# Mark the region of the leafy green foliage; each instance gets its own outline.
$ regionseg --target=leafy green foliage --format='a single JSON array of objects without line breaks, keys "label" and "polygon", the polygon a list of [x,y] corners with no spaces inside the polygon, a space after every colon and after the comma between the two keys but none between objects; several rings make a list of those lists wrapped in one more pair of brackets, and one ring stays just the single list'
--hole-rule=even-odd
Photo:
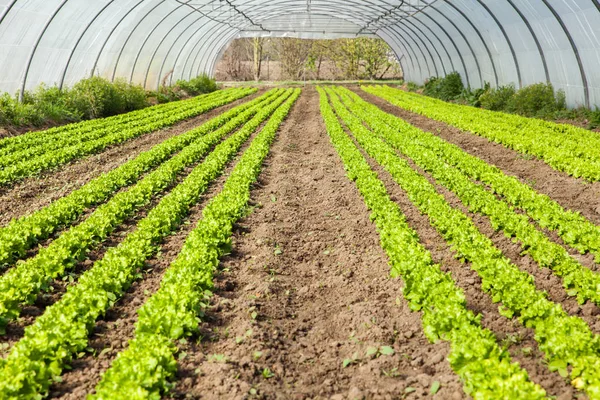
[{"label": "leafy green foliage", "polygon": [[195,95],[208,93],[216,91],[218,88],[215,80],[206,74],[202,74],[197,77],[192,79],[189,81],[185,81],[181,80],[177,81],[177,85],[186,92],[191,95]]},{"label": "leafy green foliage", "polygon": [[481,136],[524,154],[538,157],[555,169],[576,177],[581,177],[590,181],[600,180],[600,136],[593,132],[570,125],[554,123],[542,120],[526,118],[521,116],[462,106],[411,93],[404,92],[387,87],[372,87],[364,89],[381,97],[400,107],[449,124],[463,130]]},{"label": "leafy green foliage", "polygon": [[[127,349],[119,354],[96,388],[96,392],[90,399],[111,399],[124,396],[134,399],[159,398],[170,386],[169,379],[173,378],[176,371],[174,356],[176,349],[173,342],[196,331],[198,327],[198,315],[203,306],[203,293],[213,287],[212,276],[223,253],[224,245],[229,243],[234,222],[243,216],[250,196],[250,186],[256,179],[279,126],[300,94],[300,89],[288,91],[278,100],[264,109],[248,126],[252,131],[260,126],[260,120],[265,118],[276,109],[272,117],[253,141],[231,173],[220,193],[212,199],[202,212],[203,218],[189,235],[179,255],[166,272],[159,289],[138,311],[139,317],[134,338]],[[273,376],[271,370],[263,369],[263,376],[267,379]],[[150,364],[139,360],[155,360]]]},{"label": "leafy green foliage", "polygon": [[568,294],[576,294],[580,303],[590,300],[600,305],[600,275],[583,266],[562,247],[551,240],[541,231],[530,224],[528,216],[516,213],[506,202],[497,199],[495,195],[476,184],[465,174],[455,168],[448,166],[444,160],[424,144],[437,140],[433,135],[426,133],[402,120],[382,111],[348,90],[339,91],[354,101],[346,103],[350,110],[369,124],[371,128],[397,149],[410,158],[420,167],[432,174],[438,183],[453,191],[472,212],[477,212],[489,217],[494,228],[503,231],[507,237],[515,237],[521,243],[524,253],[528,253],[540,266],[552,269],[555,274],[563,278],[563,283]]},{"label": "leafy green foliage", "polygon": [[[20,303],[34,300],[39,291],[47,288],[51,280],[61,276],[83,258],[90,249],[103,240],[122,222],[141,207],[149,203],[151,198],[168,187],[184,169],[199,161],[216,144],[225,136],[254,116],[257,112],[280,94],[277,89],[250,103],[254,105],[228,121],[230,116],[224,114],[225,118],[219,117],[185,134],[195,139],[174,157],[161,165],[128,190],[119,193],[108,202],[100,206],[83,222],[67,231],[45,248],[41,248],[36,256],[16,265],[0,278],[0,331],[9,320],[18,316]],[[217,125],[224,125],[219,129],[210,131]],[[243,110],[244,106],[237,109]]]},{"label": "leafy green foliage", "polygon": [[502,86],[496,88],[489,88],[481,95],[480,100],[480,104],[482,108],[494,111],[507,111],[509,103],[515,94],[516,90],[513,84]]},{"label": "leafy green foliage", "polygon": [[[14,345],[8,356],[0,365],[0,398],[34,399],[47,392],[53,378],[59,376],[65,364],[69,363],[73,356],[87,347],[87,335],[95,320],[115,303],[138,275],[146,260],[159,249],[160,241],[174,231],[211,182],[222,172],[227,162],[231,160],[251,134],[274,109],[283,100],[279,100],[263,110],[247,124],[215,148],[186,178],[159,202],[137,226],[118,246],[109,248],[102,259],[94,263],[93,267],[81,275],[77,285],[69,287],[61,299],[46,309],[43,315],[37,318],[34,324],[27,327],[24,337]],[[181,334],[184,327],[197,325],[196,318],[187,313],[182,314],[176,306],[162,310],[152,318],[169,338]],[[145,365],[150,367],[160,360],[171,359],[170,342],[158,340],[157,346],[151,348],[154,352]],[[181,286],[176,285],[169,291],[186,295]],[[170,313],[184,326],[174,325]],[[191,301],[199,301],[204,297],[196,296]],[[168,272],[163,282],[171,280]],[[160,374],[168,371],[155,368]],[[220,237],[209,236],[213,242]]]},{"label": "leafy green foliage", "polygon": [[[480,318],[467,309],[464,294],[455,284],[450,275],[442,272],[439,266],[433,263],[430,253],[422,246],[415,231],[410,228],[397,204],[391,200],[383,184],[343,129],[329,104],[325,92],[319,88],[321,96],[321,112],[330,138],[345,166],[349,178],[355,182],[368,207],[372,212],[371,216],[380,234],[381,244],[390,259],[392,274],[401,276],[405,283],[403,293],[411,308],[423,312],[423,327],[426,335],[431,341],[446,340],[451,342],[450,364],[464,381],[466,392],[475,398],[544,398],[545,391],[530,381],[526,372],[515,363],[510,363],[510,356],[498,346],[492,333],[482,328],[479,322]],[[330,91],[332,103],[344,122],[368,152],[373,151],[379,140],[363,127],[361,120],[352,116],[341,104],[334,93]]]},{"label": "leafy green foliage", "polygon": [[[0,170],[0,184],[11,183],[18,180],[61,165],[78,158],[101,151],[107,147],[171,125],[182,120],[205,112],[238,99],[247,95],[252,90],[246,89],[234,91],[225,91],[217,95],[221,101],[201,101],[203,100],[183,102],[174,108],[167,105],[143,110],[141,119],[137,119],[138,115],[131,121],[118,125],[111,125],[109,129],[92,129],[89,134],[79,135],[77,129],[54,130],[53,133],[60,132],[58,136],[49,138],[49,143],[40,144],[36,147],[26,146],[32,144],[26,139],[9,141],[10,145],[1,146],[2,151],[6,154],[6,146],[14,149],[15,143],[20,143],[17,147],[25,145],[26,149],[11,154],[11,159],[19,160],[11,164],[6,164],[4,168]],[[44,135],[37,134],[29,136],[35,142]],[[23,158],[25,154],[31,158]]]},{"label": "leafy green foliage", "polygon": [[[508,318],[516,316],[523,325],[534,330],[537,343],[549,363],[559,360],[563,361],[572,368],[571,375],[573,385],[581,386],[592,399],[600,396],[600,337],[594,334],[584,320],[578,317],[569,316],[560,305],[548,300],[545,292],[537,290],[532,276],[522,271],[507,258],[494,246],[492,241],[479,231],[468,216],[451,206],[427,179],[411,168],[407,161],[397,156],[393,147],[373,135],[359,121],[351,123],[351,128],[361,146],[387,170],[421,212],[429,217],[430,222],[452,247],[462,259],[471,262],[470,266],[481,277],[483,289],[491,294],[494,302],[503,302],[499,309],[500,313]],[[523,396],[511,396],[517,398]]]},{"label": "leafy green foliage", "polygon": [[[256,104],[252,102],[229,111],[207,123],[198,129],[169,139],[113,170],[96,178],[68,195],[33,213],[11,221],[6,227],[0,228],[0,266],[4,266],[23,255],[38,242],[48,237],[59,228],[75,220],[87,208],[103,201],[120,188],[128,185],[147,171],[163,162],[171,155],[189,144],[198,137],[217,128],[242,111]],[[200,109],[226,103],[233,100],[227,97],[223,99],[207,99],[199,104]],[[17,145],[22,144],[22,140],[12,142],[4,147],[0,147],[0,151],[10,149],[10,144]],[[240,96],[249,91],[243,91],[234,97]],[[30,139],[37,139],[37,134]]]},{"label": "leafy green foliage", "polygon": [[452,72],[442,78],[436,77],[432,77],[425,83],[424,90],[425,95],[441,99],[445,101],[455,100],[460,96],[464,89],[463,83],[459,73],[457,72]]},{"label": "leafy green foliage", "polygon": [[524,87],[514,93],[514,95],[507,101],[506,106],[507,111],[516,113],[524,116],[546,118],[551,118],[556,111],[566,108],[566,104],[564,104],[564,96],[561,96],[562,100],[558,103],[553,86],[549,83],[539,83]]},{"label": "leafy green foliage", "polygon": [[[566,244],[583,253],[590,252],[595,255],[596,262],[600,262],[600,228],[576,212],[566,210],[559,204],[547,196],[536,192],[533,188],[514,177],[505,174],[498,168],[489,164],[478,158],[467,153],[459,147],[445,141],[430,133],[420,132],[418,138],[421,145],[431,149],[447,163],[454,166],[472,179],[481,181],[490,187],[492,191],[500,195],[510,204],[523,210],[542,227],[556,232]],[[387,100],[400,107],[404,107],[406,103],[399,101],[398,97],[388,95],[374,88],[363,87],[363,90],[373,93]]]}]

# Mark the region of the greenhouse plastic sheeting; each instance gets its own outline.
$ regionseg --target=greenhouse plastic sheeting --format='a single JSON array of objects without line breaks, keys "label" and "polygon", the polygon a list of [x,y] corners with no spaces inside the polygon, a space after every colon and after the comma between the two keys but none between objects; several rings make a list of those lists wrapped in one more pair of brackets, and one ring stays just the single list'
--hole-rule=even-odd
[{"label": "greenhouse plastic sheeting", "polygon": [[154,90],[162,83],[172,83],[178,79],[189,79],[203,72],[213,74],[216,63],[230,41],[239,37],[267,36],[276,37],[333,38],[365,36],[382,38],[389,44],[399,60],[407,80],[422,83],[431,76],[441,76],[457,70],[467,85],[475,89],[489,82],[493,87],[513,83],[518,87],[539,82],[549,82],[566,92],[569,105],[600,105],[600,3],[596,0],[365,0],[277,0],[0,0],[0,90],[12,93],[33,88],[42,82],[48,85],[71,85],[83,78],[98,75],[113,80],[120,77]]}]

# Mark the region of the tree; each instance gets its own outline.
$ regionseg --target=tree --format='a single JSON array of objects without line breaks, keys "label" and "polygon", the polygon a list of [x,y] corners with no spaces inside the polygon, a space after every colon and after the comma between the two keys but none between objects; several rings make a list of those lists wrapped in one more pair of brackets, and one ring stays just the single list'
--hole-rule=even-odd
[{"label": "tree", "polygon": [[254,80],[259,82],[261,75],[262,60],[263,54],[263,50],[264,38],[256,37],[253,40],[253,64]]},{"label": "tree", "polygon": [[306,63],[312,47],[311,41],[294,38],[284,38],[278,40],[278,44],[276,47],[284,75],[289,79],[300,79],[305,71]]}]

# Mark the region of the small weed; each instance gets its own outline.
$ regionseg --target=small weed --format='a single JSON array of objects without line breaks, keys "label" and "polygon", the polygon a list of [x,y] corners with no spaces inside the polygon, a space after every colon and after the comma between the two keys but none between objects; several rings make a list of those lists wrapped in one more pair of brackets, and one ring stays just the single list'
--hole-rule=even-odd
[{"label": "small weed", "polygon": [[267,367],[263,369],[262,374],[263,378],[268,379],[269,379],[275,376],[273,372]]}]

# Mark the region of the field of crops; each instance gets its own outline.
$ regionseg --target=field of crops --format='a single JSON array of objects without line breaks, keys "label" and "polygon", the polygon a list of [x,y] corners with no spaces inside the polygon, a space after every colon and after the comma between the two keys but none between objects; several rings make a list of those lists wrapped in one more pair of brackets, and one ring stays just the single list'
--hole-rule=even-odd
[{"label": "field of crops", "polygon": [[162,398],[501,399],[600,399],[600,135],[580,128],[451,104],[386,86],[308,86],[304,88],[234,88],[116,116],[29,133],[0,140],[0,399],[158,399]]}]

